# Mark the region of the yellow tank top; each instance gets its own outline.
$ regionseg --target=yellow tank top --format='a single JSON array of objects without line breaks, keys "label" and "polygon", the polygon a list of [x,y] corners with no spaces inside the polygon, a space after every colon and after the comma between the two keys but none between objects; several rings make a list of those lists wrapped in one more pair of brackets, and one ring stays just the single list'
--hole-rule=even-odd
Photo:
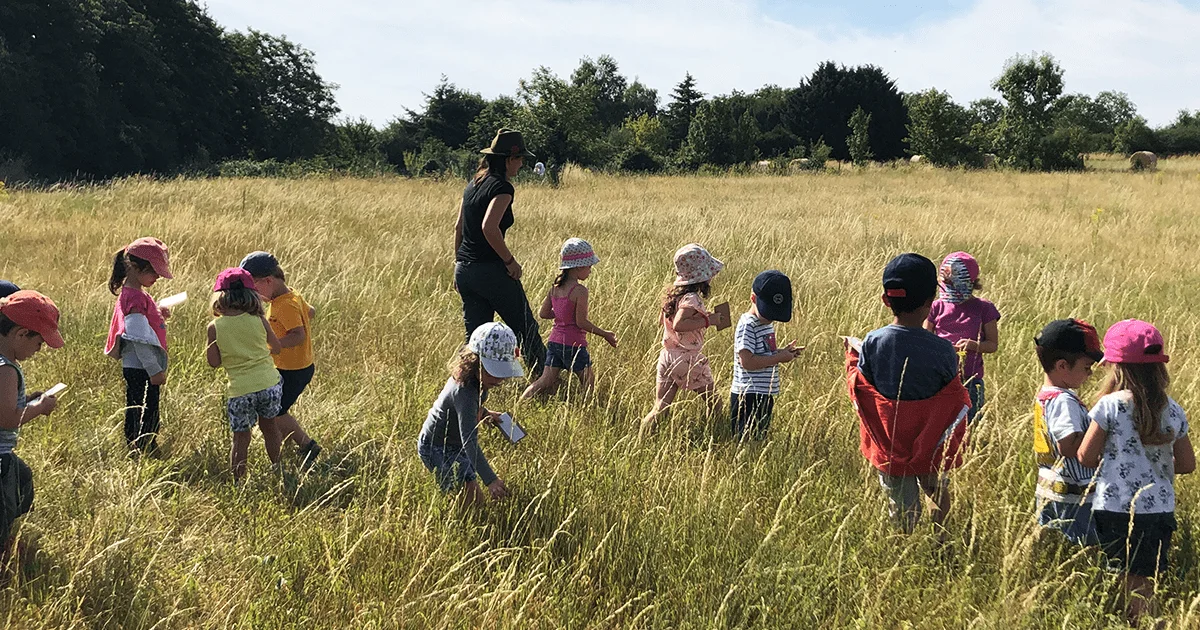
[{"label": "yellow tank top", "polygon": [[229,378],[228,397],[233,398],[264,390],[274,386],[280,382],[280,376],[275,367],[267,341],[266,332],[260,317],[244,313],[239,315],[218,317],[214,320],[217,347],[220,351],[222,364]]}]

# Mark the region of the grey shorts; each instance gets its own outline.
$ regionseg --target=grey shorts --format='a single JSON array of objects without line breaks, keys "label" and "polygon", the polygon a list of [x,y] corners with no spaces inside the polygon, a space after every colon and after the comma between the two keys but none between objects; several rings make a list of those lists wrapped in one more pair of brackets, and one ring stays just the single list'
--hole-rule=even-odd
[{"label": "grey shorts", "polygon": [[889,513],[898,523],[904,531],[909,532],[913,530],[922,512],[922,494],[933,495],[948,488],[950,478],[945,474],[935,474],[919,476],[895,476],[878,472],[881,485],[887,493],[889,501]]},{"label": "grey shorts", "polygon": [[274,418],[280,415],[282,395],[282,381],[274,386],[264,390],[229,399],[227,408],[231,430],[236,433],[250,431],[260,418]]}]

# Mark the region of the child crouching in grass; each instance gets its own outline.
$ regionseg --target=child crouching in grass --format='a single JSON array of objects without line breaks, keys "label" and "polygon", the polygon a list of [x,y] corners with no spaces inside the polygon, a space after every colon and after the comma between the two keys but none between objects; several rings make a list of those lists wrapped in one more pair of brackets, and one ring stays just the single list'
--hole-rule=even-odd
[{"label": "child crouching in grass", "polygon": [[[501,414],[483,408],[490,390],[503,384],[506,380],[523,376],[524,372],[517,358],[517,339],[512,330],[502,323],[490,322],[477,328],[449,365],[450,377],[428,413],[417,440],[417,451],[423,464],[434,476],[441,489],[448,493],[461,489],[460,505],[482,507],[489,496],[496,501],[507,497],[509,492],[505,484],[492,469],[480,446],[478,428],[481,423],[497,424]],[[486,492],[480,487],[479,480],[486,486]]]},{"label": "child crouching in grass", "polygon": [[275,420],[280,414],[282,393],[281,378],[271,357],[280,351],[279,343],[267,321],[251,274],[240,268],[228,268],[219,275],[214,286],[212,309],[216,318],[207,326],[207,361],[212,368],[223,367],[229,379],[227,410],[231,429],[233,433],[230,460],[231,469],[236,482],[242,480],[246,474],[247,453],[252,429],[256,422],[263,434],[266,449],[272,465],[279,463],[281,439]]}]

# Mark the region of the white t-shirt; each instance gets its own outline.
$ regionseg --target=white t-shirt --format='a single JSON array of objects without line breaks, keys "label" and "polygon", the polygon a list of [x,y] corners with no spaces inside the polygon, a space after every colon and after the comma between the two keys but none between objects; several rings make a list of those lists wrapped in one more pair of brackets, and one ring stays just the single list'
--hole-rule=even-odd
[{"label": "white t-shirt", "polygon": [[1035,493],[1039,500],[1071,503],[1076,505],[1092,502],[1087,490],[1096,469],[1084,467],[1077,458],[1064,457],[1059,451],[1058,442],[1073,434],[1086,432],[1090,422],[1087,409],[1072,390],[1055,387],[1044,387],[1038,392],[1034,420],[1034,451],[1039,466],[1038,483]]},{"label": "white t-shirt", "polygon": [[738,355],[739,351],[745,349],[757,356],[772,356],[777,350],[776,334],[772,321],[763,322],[751,313],[747,312],[740,317],[735,330],[734,361],[734,370],[731,394],[754,394],[777,395],[780,390],[777,365],[757,370],[748,370],[743,368]]},{"label": "white t-shirt", "polygon": [[[1093,510],[1128,513],[1136,495],[1133,514],[1168,513],[1175,510],[1173,441],[1160,445],[1143,445],[1134,425],[1132,395],[1129,391],[1120,391],[1102,397],[1090,412],[1091,418],[1107,435],[1096,482]],[[1183,409],[1172,399],[1168,398],[1168,403],[1160,422],[1161,431],[1173,433],[1176,439],[1187,435],[1189,426]]]}]

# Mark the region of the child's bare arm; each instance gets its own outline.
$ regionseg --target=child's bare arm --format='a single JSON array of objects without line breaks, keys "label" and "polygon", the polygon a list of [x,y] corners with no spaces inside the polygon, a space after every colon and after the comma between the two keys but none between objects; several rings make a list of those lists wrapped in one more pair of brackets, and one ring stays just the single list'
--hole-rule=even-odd
[{"label": "child's bare arm", "polygon": [[216,332],[215,323],[209,323],[207,330],[207,335],[206,358],[209,365],[214,368],[220,367],[222,361],[219,348],[216,343]]},{"label": "child's bare arm", "polygon": [[688,332],[707,328],[710,324],[710,320],[694,308],[685,306],[678,308],[673,319],[673,327],[678,332]]},{"label": "child's bare arm", "polygon": [[309,318],[312,319],[316,317],[317,310],[313,306],[309,305],[308,310]]},{"label": "child's bare arm", "polygon": [[552,295],[548,292],[540,308],[539,317],[543,319],[553,319],[554,315],[552,303]]},{"label": "child's bare arm", "polygon": [[998,349],[998,342],[999,338],[998,331],[998,321],[992,321],[984,324],[982,331],[982,338],[979,344],[978,352],[983,353],[995,353]]},{"label": "child's bare arm", "polygon": [[936,333],[936,328],[935,323],[927,319],[923,325],[926,330],[933,333]]},{"label": "child's bare arm", "polygon": [[590,321],[589,312],[588,292],[586,288],[581,286],[576,295],[575,302],[576,324],[580,329],[604,338],[611,346],[616,347],[617,341],[615,333],[604,329],[597,326]]},{"label": "child's bare arm", "polygon": [[1196,462],[1195,453],[1189,436],[1185,435],[1175,441],[1173,449],[1174,461],[1174,469],[1177,474],[1189,474],[1194,472],[1196,468]]},{"label": "child's bare arm", "polygon": [[265,317],[260,316],[260,319],[265,330],[268,344],[272,355],[278,355],[282,348],[279,340],[274,333]]},{"label": "child's bare arm", "polygon": [[307,333],[303,325],[290,330],[282,337],[278,338],[278,342],[281,348],[289,348],[298,346],[304,343],[307,337]]},{"label": "child's bare arm", "polygon": [[1077,432],[1069,435],[1060,440],[1056,440],[1059,452],[1063,457],[1077,459],[1081,445],[1085,436],[1084,432]]},{"label": "child's bare arm", "polygon": [[1091,468],[1095,468],[1099,466],[1101,460],[1101,456],[1106,442],[1107,434],[1097,423],[1093,422],[1089,427],[1081,442],[1078,452],[1078,460],[1086,467]]},{"label": "child's bare arm", "polygon": [[796,355],[794,351],[786,348],[781,349],[770,355],[755,355],[748,349],[743,348],[737,351],[737,359],[743,369],[752,371],[764,369],[770,367],[793,360]]},{"label": "child's bare arm", "polygon": [[24,410],[17,408],[17,400],[18,378],[16,368],[0,367],[0,429],[15,430],[21,426]]}]

